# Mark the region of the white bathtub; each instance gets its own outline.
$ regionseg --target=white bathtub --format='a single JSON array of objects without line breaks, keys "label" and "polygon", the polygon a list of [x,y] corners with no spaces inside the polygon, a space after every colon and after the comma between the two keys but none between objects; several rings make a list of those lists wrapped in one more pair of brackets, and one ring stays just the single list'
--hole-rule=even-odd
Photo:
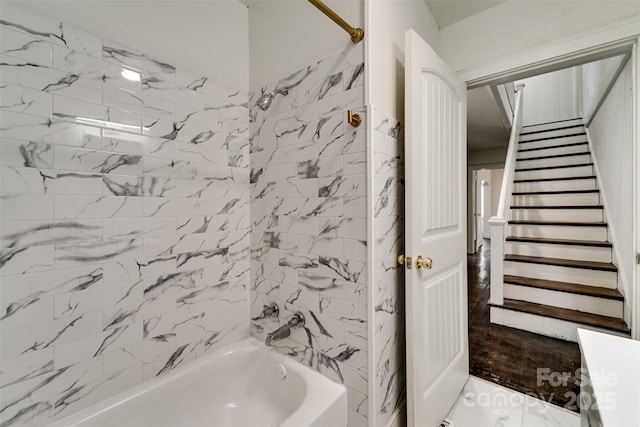
[{"label": "white bathtub", "polygon": [[342,427],[347,425],[347,400],[346,389],[304,366],[277,353],[256,340],[249,338],[231,345],[160,378],[145,383],[56,422],[53,426],[172,426],[261,426],[301,427],[305,426]]}]

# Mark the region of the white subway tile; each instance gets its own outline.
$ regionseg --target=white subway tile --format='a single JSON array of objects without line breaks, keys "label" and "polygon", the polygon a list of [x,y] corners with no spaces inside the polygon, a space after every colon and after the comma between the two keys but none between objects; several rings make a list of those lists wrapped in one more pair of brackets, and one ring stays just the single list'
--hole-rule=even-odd
[{"label": "white subway tile", "polygon": [[3,25],[0,28],[0,53],[34,64],[46,67],[50,67],[52,63],[52,45],[47,42],[28,35],[23,32],[16,31]]},{"label": "white subway tile", "polygon": [[29,352],[48,348],[63,343],[68,342],[99,332],[102,328],[101,322],[102,318],[102,312],[94,312],[77,315],[66,319],[61,319],[18,329],[14,329],[0,333],[0,354],[2,358],[12,357]]},{"label": "white subway tile", "polygon": [[47,93],[19,86],[1,83],[0,86],[0,109],[6,110],[49,118],[52,113],[52,95]]},{"label": "white subway tile", "polygon": [[60,219],[103,218],[118,218],[139,217],[143,215],[143,202],[145,198],[135,197],[95,196],[69,196],[59,195],[55,197],[54,205],[55,207],[55,218]]},{"label": "white subway tile", "polygon": [[53,311],[53,297],[43,297],[35,300],[22,303],[0,304],[0,311],[3,315],[0,319],[0,331],[8,331],[54,320]]},{"label": "white subway tile", "polygon": [[53,219],[54,205],[53,196],[49,195],[27,194],[12,194],[8,193],[0,195],[0,219],[5,220],[24,220],[47,219]]},{"label": "white subway tile", "polygon": [[176,235],[176,218],[172,217],[155,217],[151,218],[112,218],[104,219],[104,238],[129,237],[145,237],[169,235]]},{"label": "white subway tile", "polygon": [[72,221],[62,220],[31,220],[27,221],[19,220],[11,221],[0,221],[0,246],[4,248],[14,248],[39,245],[45,245],[65,243],[76,241],[88,241],[100,239],[102,236],[102,220],[76,220]]}]

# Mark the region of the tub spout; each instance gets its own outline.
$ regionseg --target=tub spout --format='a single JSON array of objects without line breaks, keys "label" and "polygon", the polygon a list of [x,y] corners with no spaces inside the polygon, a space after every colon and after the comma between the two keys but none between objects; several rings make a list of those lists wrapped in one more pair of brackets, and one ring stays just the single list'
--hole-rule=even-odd
[{"label": "tub spout", "polygon": [[268,334],[266,338],[265,343],[269,347],[273,341],[277,341],[285,338],[289,336],[291,332],[291,330],[289,326],[285,324],[280,327],[274,331]]},{"label": "tub spout", "polygon": [[296,328],[304,326],[305,322],[305,319],[303,314],[299,312],[295,312],[287,324],[283,325],[274,331],[268,334],[264,343],[268,346],[270,346],[272,342],[280,340],[290,336],[292,328]]}]

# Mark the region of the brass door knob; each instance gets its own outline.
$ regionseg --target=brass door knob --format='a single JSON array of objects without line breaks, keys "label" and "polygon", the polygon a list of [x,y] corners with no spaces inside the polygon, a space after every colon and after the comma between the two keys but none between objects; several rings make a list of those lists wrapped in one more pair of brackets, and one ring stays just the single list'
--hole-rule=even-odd
[{"label": "brass door knob", "polygon": [[402,254],[397,256],[397,263],[400,265],[404,265],[405,261],[404,254],[403,256]]},{"label": "brass door knob", "polygon": [[423,268],[427,270],[431,269],[433,263],[432,259],[427,257],[423,258],[422,256],[418,255],[416,258],[416,267],[419,268]]}]

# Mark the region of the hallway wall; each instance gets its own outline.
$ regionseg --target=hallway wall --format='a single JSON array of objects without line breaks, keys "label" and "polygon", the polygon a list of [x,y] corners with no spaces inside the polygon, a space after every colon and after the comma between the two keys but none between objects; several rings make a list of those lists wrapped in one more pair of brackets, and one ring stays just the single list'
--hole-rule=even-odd
[{"label": "hallway wall", "polygon": [[366,37],[367,50],[372,72],[367,76],[370,80],[367,86],[367,98],[369,103],[392,117],[404,122],[404,94],[405,34],[407,30],[414,29],[434,50],[438,51],[440,42],[440,32],[437,23],[427,5],[424,1],[408,0],[376,0],[368,2],[368,20],[369,30]]},{"label": "hallway wall", "polygon": [[[631,282],[635,265],[633,244],[633,191],[634,187],[632,166],[633,162],[632,119],[632,61],[628,61],[592,122],[588,130],[594,158],[602,185],[601,191],[604,198],[609,231],[612,235],[614,246],[615,262],[619,267],[619,273],[622,284],[621,292],[626,296],[626,303],[632,300],[633,287]],[[629,310],[625,308],[625,319],[629,321]]]},{"label": "hallway wall", "polygon": [[573,119],[581,117],[581,89],[579,75],[580,66],[556,71],[536,76],[515,82],[517,84],[524,84],[522,103],[523,115],[523,126]]},{"label": "hallway wall", "polygon": [[491,215],[493,216],[497,215],[498,208],[500,195],[503,179],[504,169],[491,169],[491,183],[492,181],[491,190]]},{"label": "hallway wall", "polygon": [[584,123],[589,123],[597,107],[616,74],[624,58],[624,54],[614,57],[586,64],[580,66],[581,72],[581,83],[582,115]]}]

